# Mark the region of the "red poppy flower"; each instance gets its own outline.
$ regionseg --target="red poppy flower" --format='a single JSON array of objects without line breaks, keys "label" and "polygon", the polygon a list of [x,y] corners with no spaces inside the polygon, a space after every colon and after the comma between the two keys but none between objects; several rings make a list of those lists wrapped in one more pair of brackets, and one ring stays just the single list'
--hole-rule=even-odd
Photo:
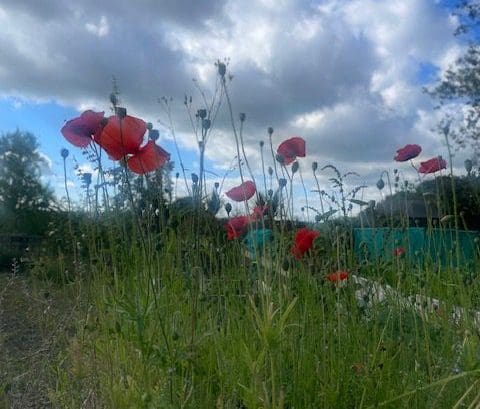
[{"label": "red poppy flower", "polygon": [[336,271],[338,272],[331,273],[326,276],[326,279],[329,281],[334,283],[344,281],[348,279],[349,273],[345,271]]},{"label": "red poppy flower", "polygon": [[300,259],[312,246],[315,239],[319,236],[319,232],[315,230],[311,230],[307,228],[302,228],[297,231],[295,235],[294,243],[291,249],[291,253],[295,256],[296,259]]},{"label": "red poppy flower", "polygon": [[397,153],[394,158],[395,161],[402,162],[407,161],[414,158],[418,156],[422,150],[422,149],[419,145],[415,144],[407,144],[406,146],[396,151]]},{"label": "red poppy flower", "polygon": [[230,219],[225,225],[227,233],[227,239],[232,240],[241,236],[245,231],[247,227],[250,220],[249,216],[238,216]]},{"label": "red poppy flower", "polygon": [[283,158],[283,162],[286,166],[295,161],[296,157],[305,157],[305,140],[300,137],[293,137],[289,139],[282,142],[277,149],[277,154]]},{"label": "red poppy flower", "polygon": [[254,207],[252,213],[251,218],[254,220],[261,220],[265,214],[268,209],[267,205],[259,206],[261,205]]},{"label": "red poppy flower", "polygon": [[250,199],[254,195],[256,191],[256,187],[254,181],[246,181],[238,186],[233,188],[226,192],[226,195],[231,199],[238,202],[244,201]]},{"label": "red poppy flower", "polygon": [[118,160],[128,154],[136,154],[140,149],[146,130],[146,124],[143,120],[127,115],[123,118],[116,115],[109,118],[107,123],[99,136],[96,140],[99,145],[104,149],[113,160]]},{"label": "red poppy flower", "polygon": [[436,157],[424,162],[421,162],[421,165],[418,171],[420,173],[428,174],[437,172],[438,171],[446,168],[446,161],[440,156]]},{"label": "red poppy flower", "polygon": [[161,146],[156,145],[154,141],[150,140],[147,144],[139,149],[137,153],[136,153],[127,160],[127,164],[130,170],[138,174],[144,174],[155,170],[164,165],[170,158],[170,154],[160,147]]},{"label": "red poppy flower", "polygon": [[406,253],[406,252],[405,248],[401,247],[396,247],[393,252],[394,257],[399,257]]},{"label": "red poppy flower", "polygon": [[66,139],[75,146],[82,148],[86,148],[89,144],[102,129],[102,122],[104,118],[104,112],[95,112],[91,110],[87,110],[80,115],[80,117],[67,121],[60,131]]}]

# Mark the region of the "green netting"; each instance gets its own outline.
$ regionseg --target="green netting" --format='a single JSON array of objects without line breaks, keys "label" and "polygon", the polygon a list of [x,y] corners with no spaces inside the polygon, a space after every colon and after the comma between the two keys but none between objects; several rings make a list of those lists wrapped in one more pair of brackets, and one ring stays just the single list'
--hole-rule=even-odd
[{"label": "green netting", "polygon": [[435,229],[415,228],[398,229],[384,228],[358,228],[353,230],[354,249],[357,259],[361,261],[387,260],[394,258],[394,250],[399,247],[404,248],[406,252],[404,256],[414,263],[430,262],[444,266],[457,265],[457,242],[458,244],[458,255],[461,265],[468,265],[480,257],[480,232],[448,229]]}]

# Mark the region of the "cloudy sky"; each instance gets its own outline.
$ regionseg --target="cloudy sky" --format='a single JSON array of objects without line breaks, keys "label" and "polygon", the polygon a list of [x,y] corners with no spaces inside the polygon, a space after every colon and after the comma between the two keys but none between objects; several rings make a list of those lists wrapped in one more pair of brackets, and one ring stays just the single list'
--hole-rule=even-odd
[{"label": "cloudy sky", "polygon": [[[333,164],[343,172],[356,171],[361,176],[349,178],[352,186],[366,183],[363,199],[378,198],[379,193],[374,186],[382,171],[398,168],[406,178],[415,181],[408,164],[396,164],[392,159],[397,149],[408,143],[418,143],[424,148],[419,160],[447,154],[442,138],[434,130],[439,116],[430,97],[421,88],[433,84],[461,53],[464,46],[453,34],[457,24],[446,1],[422,0],[209,0],[66,1],[62,0],[0,0],[0,132],[7,132],[18,128],[34,132],[51,164],[48,178],[53,187],[60,186],[62,171],[59,149],[68,147],[79,164],[89,169],[80,151],[68,144],[59,133],[64,121],[76,117],[84,108],[110,112],[108,96],[112,90],[112,77],[116,78],[121,101],[131,114],[153,123],[161,132],[159,143],[171,152],[178,169],[178,161],[170,132],[163,126],[169,119],[157,100],[163,96],[172,97],[171,116],[185,167],[194,172],[198,167],[196,142],[184,103],[184,95],[192,96],[192,109],[203,108],[201,89],[209,102],[214,94],[218,78],[214,61],[229,59],[228,72],[234,76],[228,84],[235,120],[240,112],[245,112],[244,139],[247,154],[257,173],[260,169],[259,141],[267,139],[267,127],[274,127],[273,145],[293,135],[303,136],[307,145],[307,158],[299,160],[308,191],[314,188],[310,170],[312,160],[321,166]],[[207,146],[207,165],[212,182],[222,178],[231,165],[236,152],[227,104],[223,101]],[[239,171],[232,171],[225,182],[225,189],[234,185]],[[329,189],[330,171],[321,172],[322,188]],[[460,153],[453,164],[460,168],[464,158]],[[80,185],[72,170],[71,183]]]}]

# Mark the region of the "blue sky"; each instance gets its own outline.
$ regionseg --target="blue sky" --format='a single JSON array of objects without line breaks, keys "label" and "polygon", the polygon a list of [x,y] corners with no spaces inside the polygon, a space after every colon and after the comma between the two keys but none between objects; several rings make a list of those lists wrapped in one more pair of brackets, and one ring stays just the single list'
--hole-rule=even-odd
[{"label": "blue sky", "polygon": [[[235,76],[229,86],[235,115],[246,112],[245,147],[257,174],[260,169],[258,142],[266,139],[266,127],[274,126],[274,145],[295,134],[304,137],[307,143],[307,157],[300,162],[308,189],[314,183],[307,170],[314,159],[321,166],[331,163],[343,171],[357,171],[361,176],[359,182],[369,185],[364,198],[380,198],[374,184],[382,171],[401,166],[391,161],[396,150],[408,143],[419,143],[423,146],[422,160],[447,152],[433,129],[440,116],[431,99],[422,92],[422,86],[432,84],[461,53],[465,46],[462,39],[452,36],[458,22],[450,15],[452,1],[410,0],[326,0],[322,1],[254,0],[246,8],[240,0],[207,0],[198,8],[198,2],[185,0],[159,3],[141,0],[132,9],[131,2],[118,0],[101,3],[85,0],[70,3],[52,0],[48,5],[24,0],[3,0],[0,7],[0,50],[5,57],[0,63],[0,132],[5,133],[19,128],[37,134],[42,153],[51,160],[51,169],[44,176],[61,196],[63,184],[60,151],[64,146],[70,149],[70,181],[73,189],[81,184],[74,176],[72,157],[86,167],[80,150],[68,144],[59,133],[63,123],[86,109],[109,111],[108,95],[111,91],[113,75],[117,80],[122,102],[132,114],[156,125],[161,131],[160,144],[172,154],[172,159],[178,164],[170,132],[160,123],[167,118],[156,100],[162,96],[173,96],[171,113],[185,166],[195,171],[198,165],[194,138],[183,103],[184,95],[193,95],[194,107],[203,107],[196,83],[210,99],[214,92],[216,71],[213,63],[219,58],[230,57],[228,69]],[[207,168],[223,177],[235,154],[232,132],[225,103],[219,112],[207,151]],[[225,182],[226,189],[238,183],[238,172],[232,172]],[[459,153],[454,166],[460,168],[466,153]],[[327,188],[330,174],[320,174],[322,184]],[[412,178],[409,167],[404,165],[405,178]]]}]

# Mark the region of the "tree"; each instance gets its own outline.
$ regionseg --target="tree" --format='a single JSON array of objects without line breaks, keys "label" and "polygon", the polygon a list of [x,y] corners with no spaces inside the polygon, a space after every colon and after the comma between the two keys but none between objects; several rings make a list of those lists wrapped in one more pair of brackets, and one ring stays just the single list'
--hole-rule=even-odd
[{"label": "tree", "polygon": [[45,163],[45,159],[41,156],[37,150],[39,146],[35,136],[31,133],[18,131],[0,136],[0,232],[40,234],[44,229],[46,222],[46,216],[54,203],[52,191],[42,184],[40,179],[41,173],[41,166]]},{"label": "tree", "polygon": [[[479,42],[480,10],[480,0],[460,0],[457,5],[453,14],[458,18],[459,23],[455,35],[462,36],[468,40],[468,46],[466,52],[449,68],[443,77],[432,89],[427,89],[428,93],[440,103],[439,108],[447,105],[459,107],[463,117],[456,127],[450,127],[450,135],[459,148],[471,147],[477,155],[480,154],[480,46]],[[443,122],[451,122],[452,113],[449,112]]]}]

